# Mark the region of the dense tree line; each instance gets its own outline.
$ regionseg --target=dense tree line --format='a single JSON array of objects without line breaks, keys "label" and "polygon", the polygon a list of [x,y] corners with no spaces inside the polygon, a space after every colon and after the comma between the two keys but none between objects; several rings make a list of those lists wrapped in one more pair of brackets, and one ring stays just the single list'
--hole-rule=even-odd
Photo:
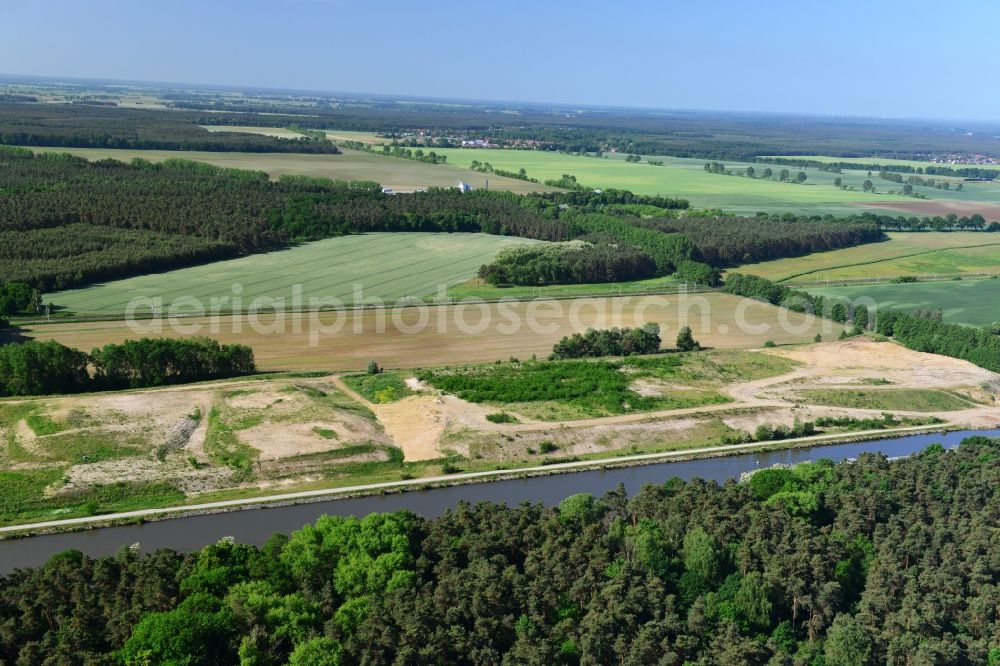
[{"label": "dense tree line", "polygon": [[135,229],[122,229],[86,224],[69,224],[64,226],[13,231],[0,231],[0,281],[19,281],[29,283],[44,293],[90,282],[113,279],[233,257],[239,252],[234,245],[209,239]]},{"label": "dense tree line", "polygon": [[579,241],[545,245],[516,246],[503,249],[492,262],[479,268],[479,277],[491,284],[531,285],[618,282],[653,277],[656,273],[656,265],[649,255],[637,248],[592,238],[593,242]]},{"label": "dense tree line", "polygon": [[572,229],[568,223],[558,219],[547,219],[523,204],[523,197],[512,193],[481,190],[464,193],[457,189],[432,188],[426,191],[391,196],[383,195],[378,189],[360,190],[356,188],[333,191],[328,189],[314,194],[290,196],[270,217],[270,229],[279,230],[290,238],[307,240],[354,232],[379,231],[412,231],[477,232],[558,241],[571,239]]},{"label": "dense tree line", "polygon": [[20,396],[58,394],[86,391],[160,386],[251,374],[256,371],[253,353],[249,347],[235,344],[223,345],[206,338],[168,339],[143,338],[105,346],[88,353],[66,347],[54,341],[13,343],[0,346],[0,396]]},{"label": "dense tree line", "polygon": [[653,354],[659,351],[661,343],[659,326],[653,322],[636,328],[588,329],[582,334],[576,333],[564,337],[554,345],[550,360],[556,360],[595,357],[620,356],[628,356],[636,354]]},{"label": "dense tree line", "polygon": [[597,190],[580,190],[565,192],[555,192],[538,195],[533,198],[539,198],[552,202],[559,207],[563,205],[588,212],[596,212],[610,205],[631,205],[650,206],[667,210],[686,210],[691,206],[687,200],[656,195],[639,195],[626,190],[610,188]]},{"label": "dense tree line", "polygon": [[[173,112],[100,107],[91,105],[25,104],[6,103],[5,98],[0,98],[0,144],[27,146],[52,146],[82,148],[110,148],[211,151],[334,153],[339,151],[329,140],[290,139],[232,132],[211,132],[201,127],[189,116]],[[259,124],[269,124],[262,119],[258,119]]]},{"label": "dense tree line", "polygon": [[868,221],[832,222],[802,218],[789,221],[763,217],[722,216],[712,218],[690,217],[639,220],[637,224],[649,228],[682,234],[692,242],[702,260],[714,266],[721,267],[808,254],[883,240],[885,236],[874,223]]},{"label": "dense tree line", "polygon": [[758,472],[741,484],[675,480],[645,487],[630,500],[621,488],[600,497],[572,495],[550,510],[539,505],[464,504],[431,521],[404,512],[355,518],[325,517],[289,536],[277,535],[260,549],[224,540],[189,555],[163,550],[142,557],[129,548],[112,557],[93,559],[73,550],[0,580],[0,658],[9,663],[341,664],[664,664],[940,664],[991,663],[999,657],[1000,566],[990,526],[997,523],[1000,444],[978,436],[947,452],[937,445],[903,461],[869,453],[839,465],[824,461]]},{"label": "dense tree line", "polygon": [[798,312],[802,312],[830,319],[839,323],[852,323],[859,329],[868,329],[872,326],[871,315],[865,305],[854,305],[844,299],[815,295],[808,292],[793,289],[784,285],[777,284],[759,276],[729,272],[726,276],[723,288],[725,292],[762,301]]},{"label": "dense tree line", "polygon": [[562,219],[570,221],[577,235],[593,235],[617,239],[622,242],[634,245],[648,254],[656,264],[658,275],[668,275],[674,272],[680,262],[700,259],[693,243],[683,235],[675,233],[666,233],[659,230],[638,226],[633,220],[596,213],[565,215]]}]

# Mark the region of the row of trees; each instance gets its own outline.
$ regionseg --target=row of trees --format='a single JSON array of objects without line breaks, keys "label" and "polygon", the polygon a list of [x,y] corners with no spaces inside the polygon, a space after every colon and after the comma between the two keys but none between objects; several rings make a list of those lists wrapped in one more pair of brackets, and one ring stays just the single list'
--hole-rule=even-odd
[{"label": "row of trees", "polygon": [[[653,323],[647,323],[640,327],[633,328],[587,329],[583,334],[577,333],[564,337],[554,345],[550,360],[614,356],[628,356],[636,354],[652,354],[659,351],[661,342],[659,325]],[[684,351],[690,351],[693,347]]]},{"label": "row of trees", "polygon": [[252,349],[243,345],[221,345],[216,341],[205,338],[171,339],[144,338],[105,346],[87,353],[64,346],[54,341],[41,342],[33,341],[0,345],[0,396],[18,396],[60,394],[86,391],[159,386],[250,374],[256,371]]},{"label": "row of trees", "polygon": [[[905,182],[909,187],[909,192],[912,192],[912,186],[928,187],[945,190],[952,190],[952,182],[947,180],[940,180],[932,178],[924,178],[920,176],[912,175],[906,178]],[[903,185],[904,181],[902,174],[892,172],[880,171],[878,175],[881,179]],[[964,187],[962,182],[954,184],[954,191],[962,191]]]},{"label": "row of trees", "polygon": [[524,168],[520,168],[517,172],[496,168],[489,162],[482,162],[473,159],[470,165],[470,170],[482,173],[487,173],[534,183],[540,182],[534,178],[530,178]]},{"label": "row of trees", "polygon": [[[750,178],[756,178],[768,180],[777,178],[776,179],[781,182],[787,182],[804,183],[808,178],[807,174],[803,171],[799,171],[793,178],[790,172],[786,169],[781,169],[776,178],[773,171],[769,168],[763,168],[759,174],[753,166],[748,166],[739,173],[744,176]],[[737,175],[738,172],[728,169],[724,164],[713,161],[705,163],[704,170],[710,173],[724,175]]]},{"label": "row of trees", "polygon": [[822,460],[786,469],[762,470],[743,483],[671,480],[642,488],[630,499],[621,487],[602,496],[572,495],[550,509],[540,505],[462,504],[438,518],[424,519],[405,512],[354,517],[324,517],[289,536],[277,535],[260,548],[225,540],[188,555],[162,550],[143,557],[128,548],[111,557],[92,559],[74,550],[0,580],[0,658],[6,663],[149,663],[294,665],[472,663],[681,665],[686,664],[825,664],[829,666],[894,663],[985,664],[1000,658],[1000,570],[992,540],[1000,489],[1000,444],[975,436],[946,452],[937,444],[910,458],[891,462],[882,455],[865,454],[841,465]]},{"label": "row of trees", "polygon": [[807,292],[792,289],[784,285],[777,284],[758,276],[731,272],[727,273],[723,290],[728,293],[762,301],[798,312],[802,312],[830,319],[839,323],[852,324],[859,330],[869,329],[873,325],[872,314],[865,305],[856,305],[844,299],[811,294]]},{"label": "row of trees", "polygon": [[656,273],[656,265],[649,255],[636,247],[604,241],[588,242],[578,240],[565,243],[542,245],[515,246],[502,250],[492,262],[479,268],[479,277],[491,284],[535,285],[581,283],[617,282],[653,277]]}]

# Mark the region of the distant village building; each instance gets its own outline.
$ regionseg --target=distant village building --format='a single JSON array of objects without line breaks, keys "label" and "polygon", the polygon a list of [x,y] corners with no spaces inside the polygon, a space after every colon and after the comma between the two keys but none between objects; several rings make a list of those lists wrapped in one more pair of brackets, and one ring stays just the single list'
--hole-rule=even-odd
[{"label": "distant village building", "polygon": [[463,192],[469,192],[473,190],[473,187],[468,183],[464,181],[460,180],[456,183],[456,188]]}]

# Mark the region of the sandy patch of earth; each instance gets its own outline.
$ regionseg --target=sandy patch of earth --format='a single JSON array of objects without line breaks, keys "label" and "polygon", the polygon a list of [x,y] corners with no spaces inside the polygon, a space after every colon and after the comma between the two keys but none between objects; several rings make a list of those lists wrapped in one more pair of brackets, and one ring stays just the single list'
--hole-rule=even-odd
[{"label": "sandy patch of earth", "polygon": [[264,390],[249,392],[240,391],[234,395],[223,395],[223,402],[227,405],[236,409],[255,410],[266,410],[270,414],[289,413],[303,407],[306,402],[306,397],[298,392],[273,390]]},{"label": "sandy patch of earth", "polygon": [[961,386],[975,386],[1000,381],[997,374],[964,361],[948,357],[914,351],[893,343],[879,343],[863,336],[834,343],[823,343],[782,350],[770,350],[769,352],[799,361],[805,365],[797,375],[814,380],[834,376],[853,382],[859,379],[886,379],[897,387],[914,388],[943,388]]},{"label": "sandy patch of earth", "polygon": [[[371,422],[360,418],[347,418],[341,421],[326,420],[322,421],[309,421],[300,423],[268,422],[239,431],[238,436],[241,441],[258,450],[260,461],[278,460],[301,455],[331,451],[347,446],[371,442],[379,444],[390,444],[385,435]],[[316,432],[317,428],[335,432],[335,437],[325,437]]]},{"label": "sandy patch of earth", "polygon": [[431,390],[431,387],[424,382],[415,377],[410,377],[405,380],[406,386],[411,390],[417,392],[426,392]]},{"label": "sandy patch of earth", "polygon": [[410,461],[430,460],[442,456],[438,444],[444,431],[455,420],[445,407],[445,401],[441,396],[425,395],[414,395],[392,403],[373,405],[372,407],[386,432],[403,451],[405,460]]}]

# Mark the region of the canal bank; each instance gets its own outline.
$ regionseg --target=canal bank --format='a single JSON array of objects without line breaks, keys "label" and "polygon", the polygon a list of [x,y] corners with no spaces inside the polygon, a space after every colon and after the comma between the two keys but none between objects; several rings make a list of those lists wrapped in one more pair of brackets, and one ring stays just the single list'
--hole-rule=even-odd
[{"label": "canal bank", "polygon": [[426,517],[435,517],[463,502],[501,502],[513,506],[529,501],[551,506],[569,495],[584,491],[599,495],[622,484],[630,495],[646,484],[660,484],[673,477],[689,480],[697,477],[718,482],[739,478],[743,473],[778,464],[792,465],[820,458],[842,461],[866,453],[881,453],[891,458],[911,455],[934,443],[952,447],[966,437],[977,435],[1000,437],[1000,430],[940,432],[842,443],[821,443],[780,449],[758,450],[712,457],[661,462],[624,460],[590,461],[590,467],[603,463],[603,469],[553,469],[554,474],[541,474],[483,482],[332,499],[324,498],[302,503],[249,503],[240,509],[171,519],[0,540],[0,574],[21,567],[40,565],[56,553],[73,548],[94,557],[111,554],[135,543],[145,553],[164,547],[187,552],[229,536],[242,543],[261,545],[275,532],[291,532],[325,514],[362,516],[369,513],[407,510]]}]

